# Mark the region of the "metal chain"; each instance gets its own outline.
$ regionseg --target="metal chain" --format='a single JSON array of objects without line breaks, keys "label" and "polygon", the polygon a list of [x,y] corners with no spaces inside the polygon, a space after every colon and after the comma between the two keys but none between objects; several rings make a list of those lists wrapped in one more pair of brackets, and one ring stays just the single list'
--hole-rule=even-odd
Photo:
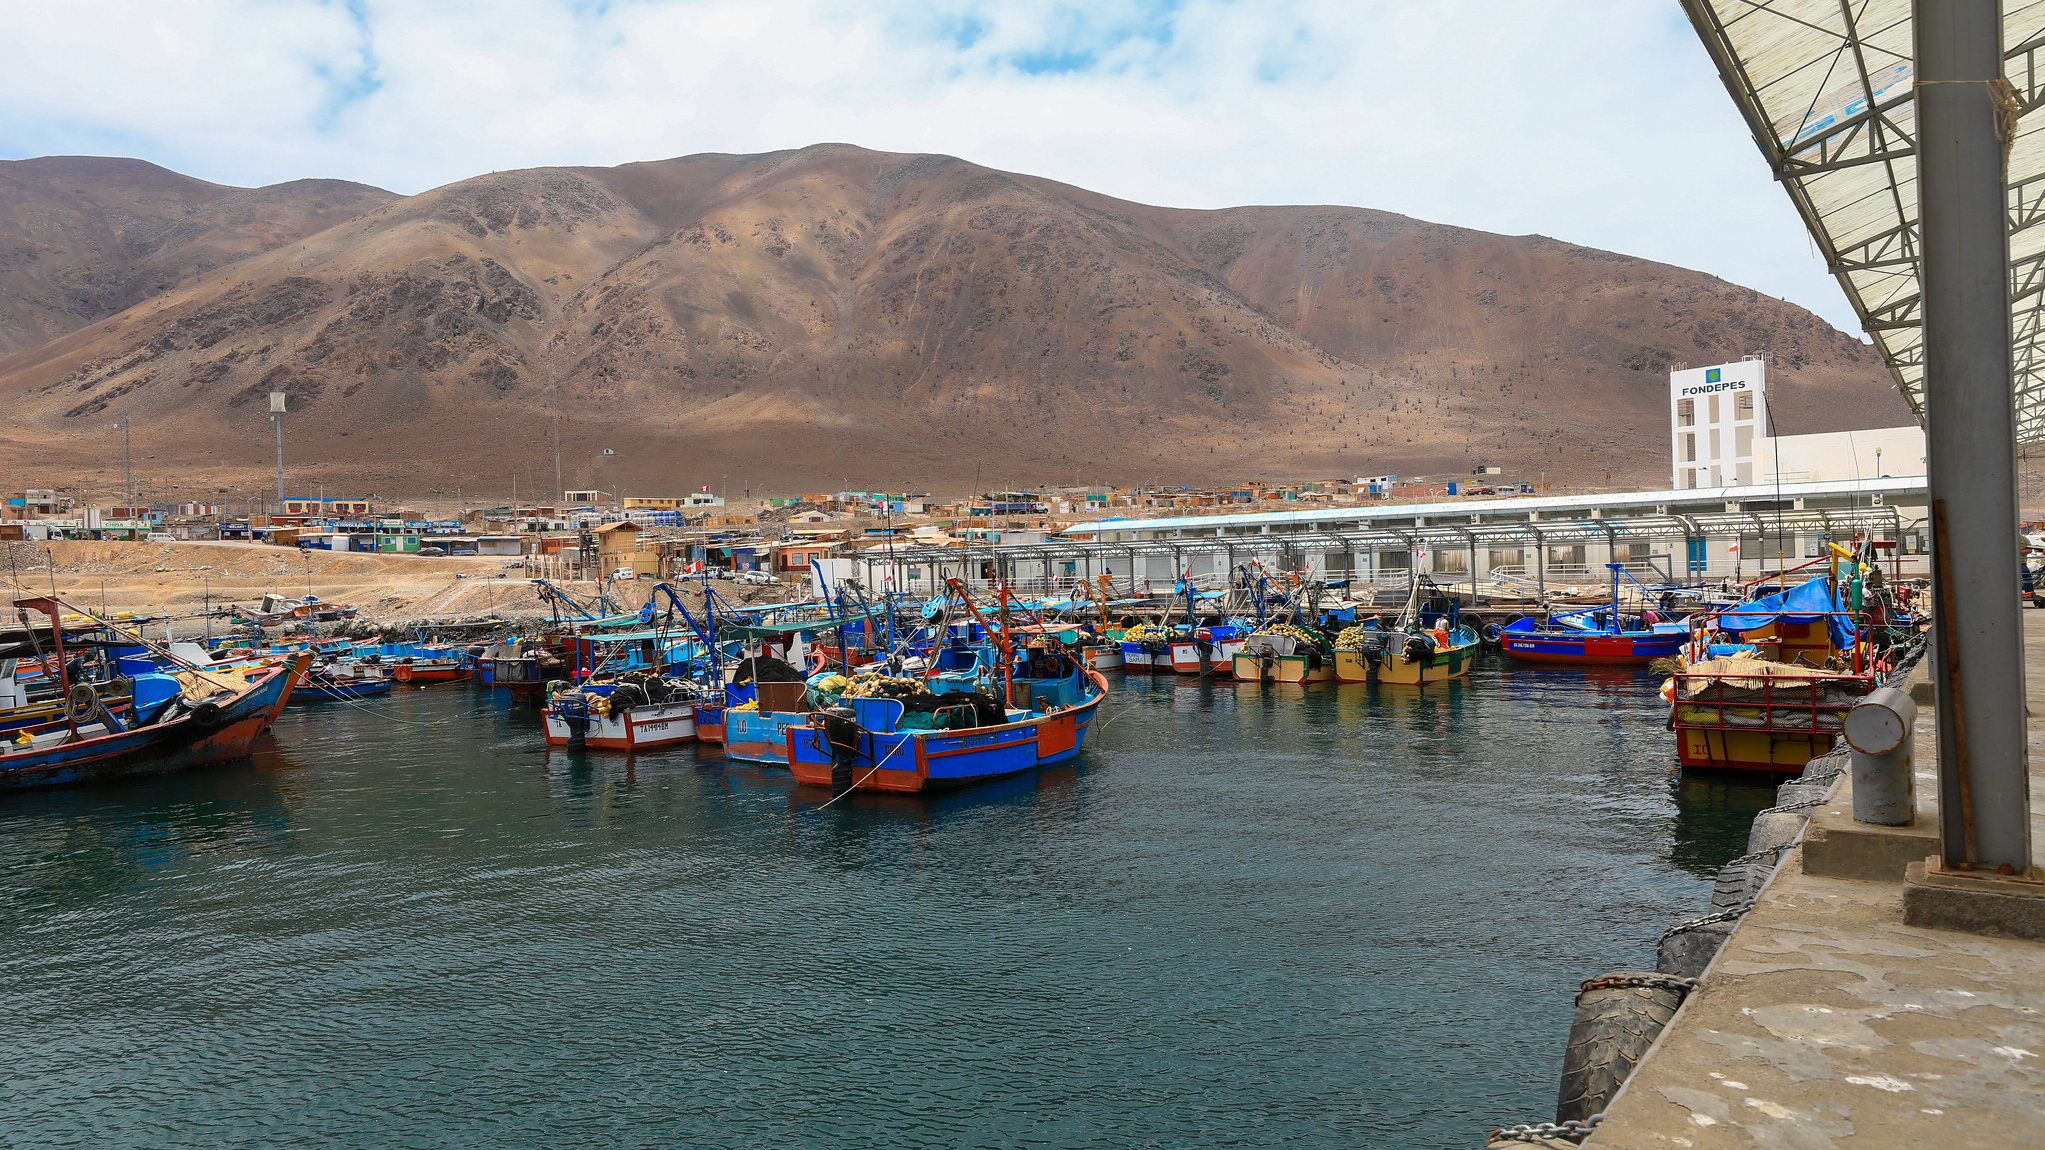
[{"label": "metal chain", "polygon": [[1739,905],[1681,921],[1671,926],[1661,937],[1665,938],[1719,922],[1735,920],[1745,915],[1755,906],[1755,900],[1749,899]]},{"label": "metal chain", "polygon": [[1764,810],[1759,814],[1796,813],[1817,808],[1824,805],[1828,800],[1821,797],[1798,801],[1773,807]]},{"label": "metal chain", "polygon": [[1743,865],[1764,860],[1774,861],[1774,857],[1791,848],[1792,844],[1782,844],[1743,855],[1728,861],[1727,866]]},{"label": "metal chain", "polygon": [[1516,1125],[1493,1130],[1488,1141],[1509,1141],[1532,1142],[1542,1139],[1558,1138],[1581,1143],[1600,1125],[1604,1116],[1602,1112],[1584,1120],[1571,1120],[1560,1123],[1541,1122]]},{"label": "metal chain", "polygon": [[1579,1004],[1583,995],[1595,990],[1638,988],[1673,990],[1686,997],[1699,984],[1697,979],[1657,973],[1637,973],[1600,976],[1582,981],[1576,998]]}]

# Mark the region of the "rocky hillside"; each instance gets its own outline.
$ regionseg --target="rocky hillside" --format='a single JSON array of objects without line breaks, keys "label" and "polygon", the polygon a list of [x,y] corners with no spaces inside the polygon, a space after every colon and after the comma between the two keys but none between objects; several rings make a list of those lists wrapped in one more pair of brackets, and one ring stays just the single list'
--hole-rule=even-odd
[{"label": "rocky hillside", "polygon": [[[1893,424],[1909,418],[1871,349],[1797,307],[1698,273],[1535,237],[1501,237],[1350,207],[1161,210],[956,160],[826,145],[760,156],[707,155],[607,169],[540,169],[483,176],[402,200],[353,185],[315,183],[239,192],[112,160],[105,185],[44,175],[41,196],[75,185],[71,255],[4,265],[0,309],[24,349],[0,363],[10,433],[0,458],[8,466],[106,467],[112,414],[129,410],[151,470],[224,483],[263,472],[271,452],[265,393],[290,394],[287,454],[296,474],[381,491],[552,489],[557,434],[567,483],[671,491],[706,483],[773,492],[838,485],[1136,481],[1465,470],[1479,462],[1548,470],[1550,479],[1665,476],[1666,369],[1764,351],[1776,362],[1774,409],[1785,432]],[[47,285],[91,280],[98,292],[52,297]]]}]

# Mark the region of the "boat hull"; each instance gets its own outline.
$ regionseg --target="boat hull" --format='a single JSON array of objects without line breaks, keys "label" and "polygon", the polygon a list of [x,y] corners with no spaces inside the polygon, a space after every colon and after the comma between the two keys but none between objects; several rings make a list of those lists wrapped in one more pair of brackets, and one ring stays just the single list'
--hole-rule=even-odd
[{"label": "boat hull", "polygon": [[724,706],[716,703],[698,703],[694,713],[694,719],[698,742],[721,746],[726,742],[727,729]]},{"label": "boat hull", "polygon": [[1204,661],[1201,642],[1175,640],[1168,646],[1171,669],[1178,674],[1191,675],[1208,674],[1227,677],[1233,677],[1234,654],[1242,647],[1242,639],[1207,642]]},{"label": "boat hull", "polygon": [[727,709],[725,713],[725,752],[728,758],[784,766],[788,763],[788,730],[807,721],[807,713]]},{"label": "boat hull", "polygon": [[1120,645],[1121,667],[1125,672],[1148,673],[1159,671],[1170,672],[1172,668],[1170,651],[1162,647],[1157,651],[1146,651],[1143,644],[1135,641],[1123,641]]},{"label": "boat hull", "polygon": [[[1387,651],[1380,657],[1375,681],[1381,684],[1420,685],[1467,676],[1478,649],[1476,643],[1437,652],[1431,660],[1407,661],[1401,651]],[[1336,679],[1346,683],[1363,683],[1371,681],[1368,661],[1361,651],[1337,650],[1335,660]]]},{"label": "boat hull", "polygon": [[[850,775],[853,789],[912,794],[957,789],[1076,758],[1106,688],[1099,672],[1088,672],[1097,691],[1078,706],[1008,724],[955,731],[857,732]],[[833,753],[824,727],[804,724],[788,730],[788,764],[798,784],[829,788],[833,786]]]},{"label": "boat hull", "polygon": [[1269,668],[1265,667],[1258,656],[1239,652],[1233,656],[1231,669],[1234,679],[1251,682],[1266,681],[1293,683],[1308,683],[1336,681],[1336,670],[1334,662],[1322,659],[1317,667],[1304,655],[1273,656]]},{"label": "boat hull", "polygon": [[311,662],[311,654],[301,653],[278,667],[262,671],[249,689],[222,703],[218,724],[203,728],[191,714],[167,723],[97,736],[54,747],[0,755],[0,791],[90,784],[190,769],[249,757],[256,740],[272,726]]},{"label": "boat hull", "polygon": [[334,701],[347,701],[390,694],[394,685],[388,680],[355,680],[340,682],[304,682],[294,689],[290,702],[295,704]]},{"label": "boat hull", "polygon": [[1677,729],[1679,761],[1684,770],[1746,772],[1779,775],[1801,773],[1810,761],[1831,751],[1838,731],[1800,732],[1687,727]]},{"label": "boat hull", "polygon": [[1118,669],[1123,667],[1123,654],[1119,643],[1090,646],[1081,649],[1085,667],[1094,670]]},{"label": "boat hull", "polygon": [[[641,706],[607,716],[591,707],[581,745],[593,750],[644,751],[697,741],[694,719],[695,705],[693,699]],[[573,746],[575,733],[568,716],[556,705],[545,710],[546,742],[551,746]]]},{"label": "boat hull", "polygon": [[397,682],[417,684],[433,684],[464,681],[471,677],[471,669],[457,664],[398,664],[390,668],[390,677]]},{"label": "boat hull", "polygon": [[1646,666],[1655,659],[1679,654],[1688,638],[1687,631],[1651,632],[1618,635],[1587,633],[1578,635],[1546,631],[1515,631],[1509,628],[1501,634],[1502,650],[1512,657],[1531,662],[1565,665],[1602,666]]}]

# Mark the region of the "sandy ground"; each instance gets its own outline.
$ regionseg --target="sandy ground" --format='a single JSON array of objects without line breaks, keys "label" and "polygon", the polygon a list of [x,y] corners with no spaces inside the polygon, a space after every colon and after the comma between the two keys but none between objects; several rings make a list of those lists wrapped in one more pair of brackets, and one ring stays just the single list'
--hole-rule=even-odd
[{"label": "sandy ground", "polygon": [[[308,594],[359,608],[358,629],[399,629],[500,619],[531,626],[552,618],[554,612],[511,560],[504,557],[444,558],[294,550],[259,544],[58,541],[50,543],[0,543],[0,577],[9,581],[10,599],[49,593],[53,584],[59,596],[80,609],[170,617],[180,635],[202,625],[209,604],[216,611],[230,604],[253,606],[268,592],[297,598]],[[611,584],[612,599],[635,609],[651,594],[651,582]],[[736,604],[784,597],[775,589],[723,585],[719,593]],[[595,595],[594,583],[566,583],[564,589],[586,601]],[[684,595],[692,610],[699,595]]]}]

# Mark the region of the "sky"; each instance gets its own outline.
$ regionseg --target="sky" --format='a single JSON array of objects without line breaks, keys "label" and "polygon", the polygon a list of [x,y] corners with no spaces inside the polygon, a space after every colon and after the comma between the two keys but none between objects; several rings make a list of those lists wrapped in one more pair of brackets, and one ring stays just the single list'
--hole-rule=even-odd
[{"label": "sky", "polygon": [[1254,204],[1342,203],[1506,234],[1535,233],[1702,270],[1803,305],[1849,332],[1859,329],[1674,0],[873,0],[398,0],[0,0],[9,66],[0,70],[0,159],[56,154],[131,155],[219,183],[251,186],[305,177],[347,178],[409,194],[492,170],[555,164],[612,164],[704,152],[752,153],[839,141],[889,151],[945,153],[1146,203],[1199,208]]}]

